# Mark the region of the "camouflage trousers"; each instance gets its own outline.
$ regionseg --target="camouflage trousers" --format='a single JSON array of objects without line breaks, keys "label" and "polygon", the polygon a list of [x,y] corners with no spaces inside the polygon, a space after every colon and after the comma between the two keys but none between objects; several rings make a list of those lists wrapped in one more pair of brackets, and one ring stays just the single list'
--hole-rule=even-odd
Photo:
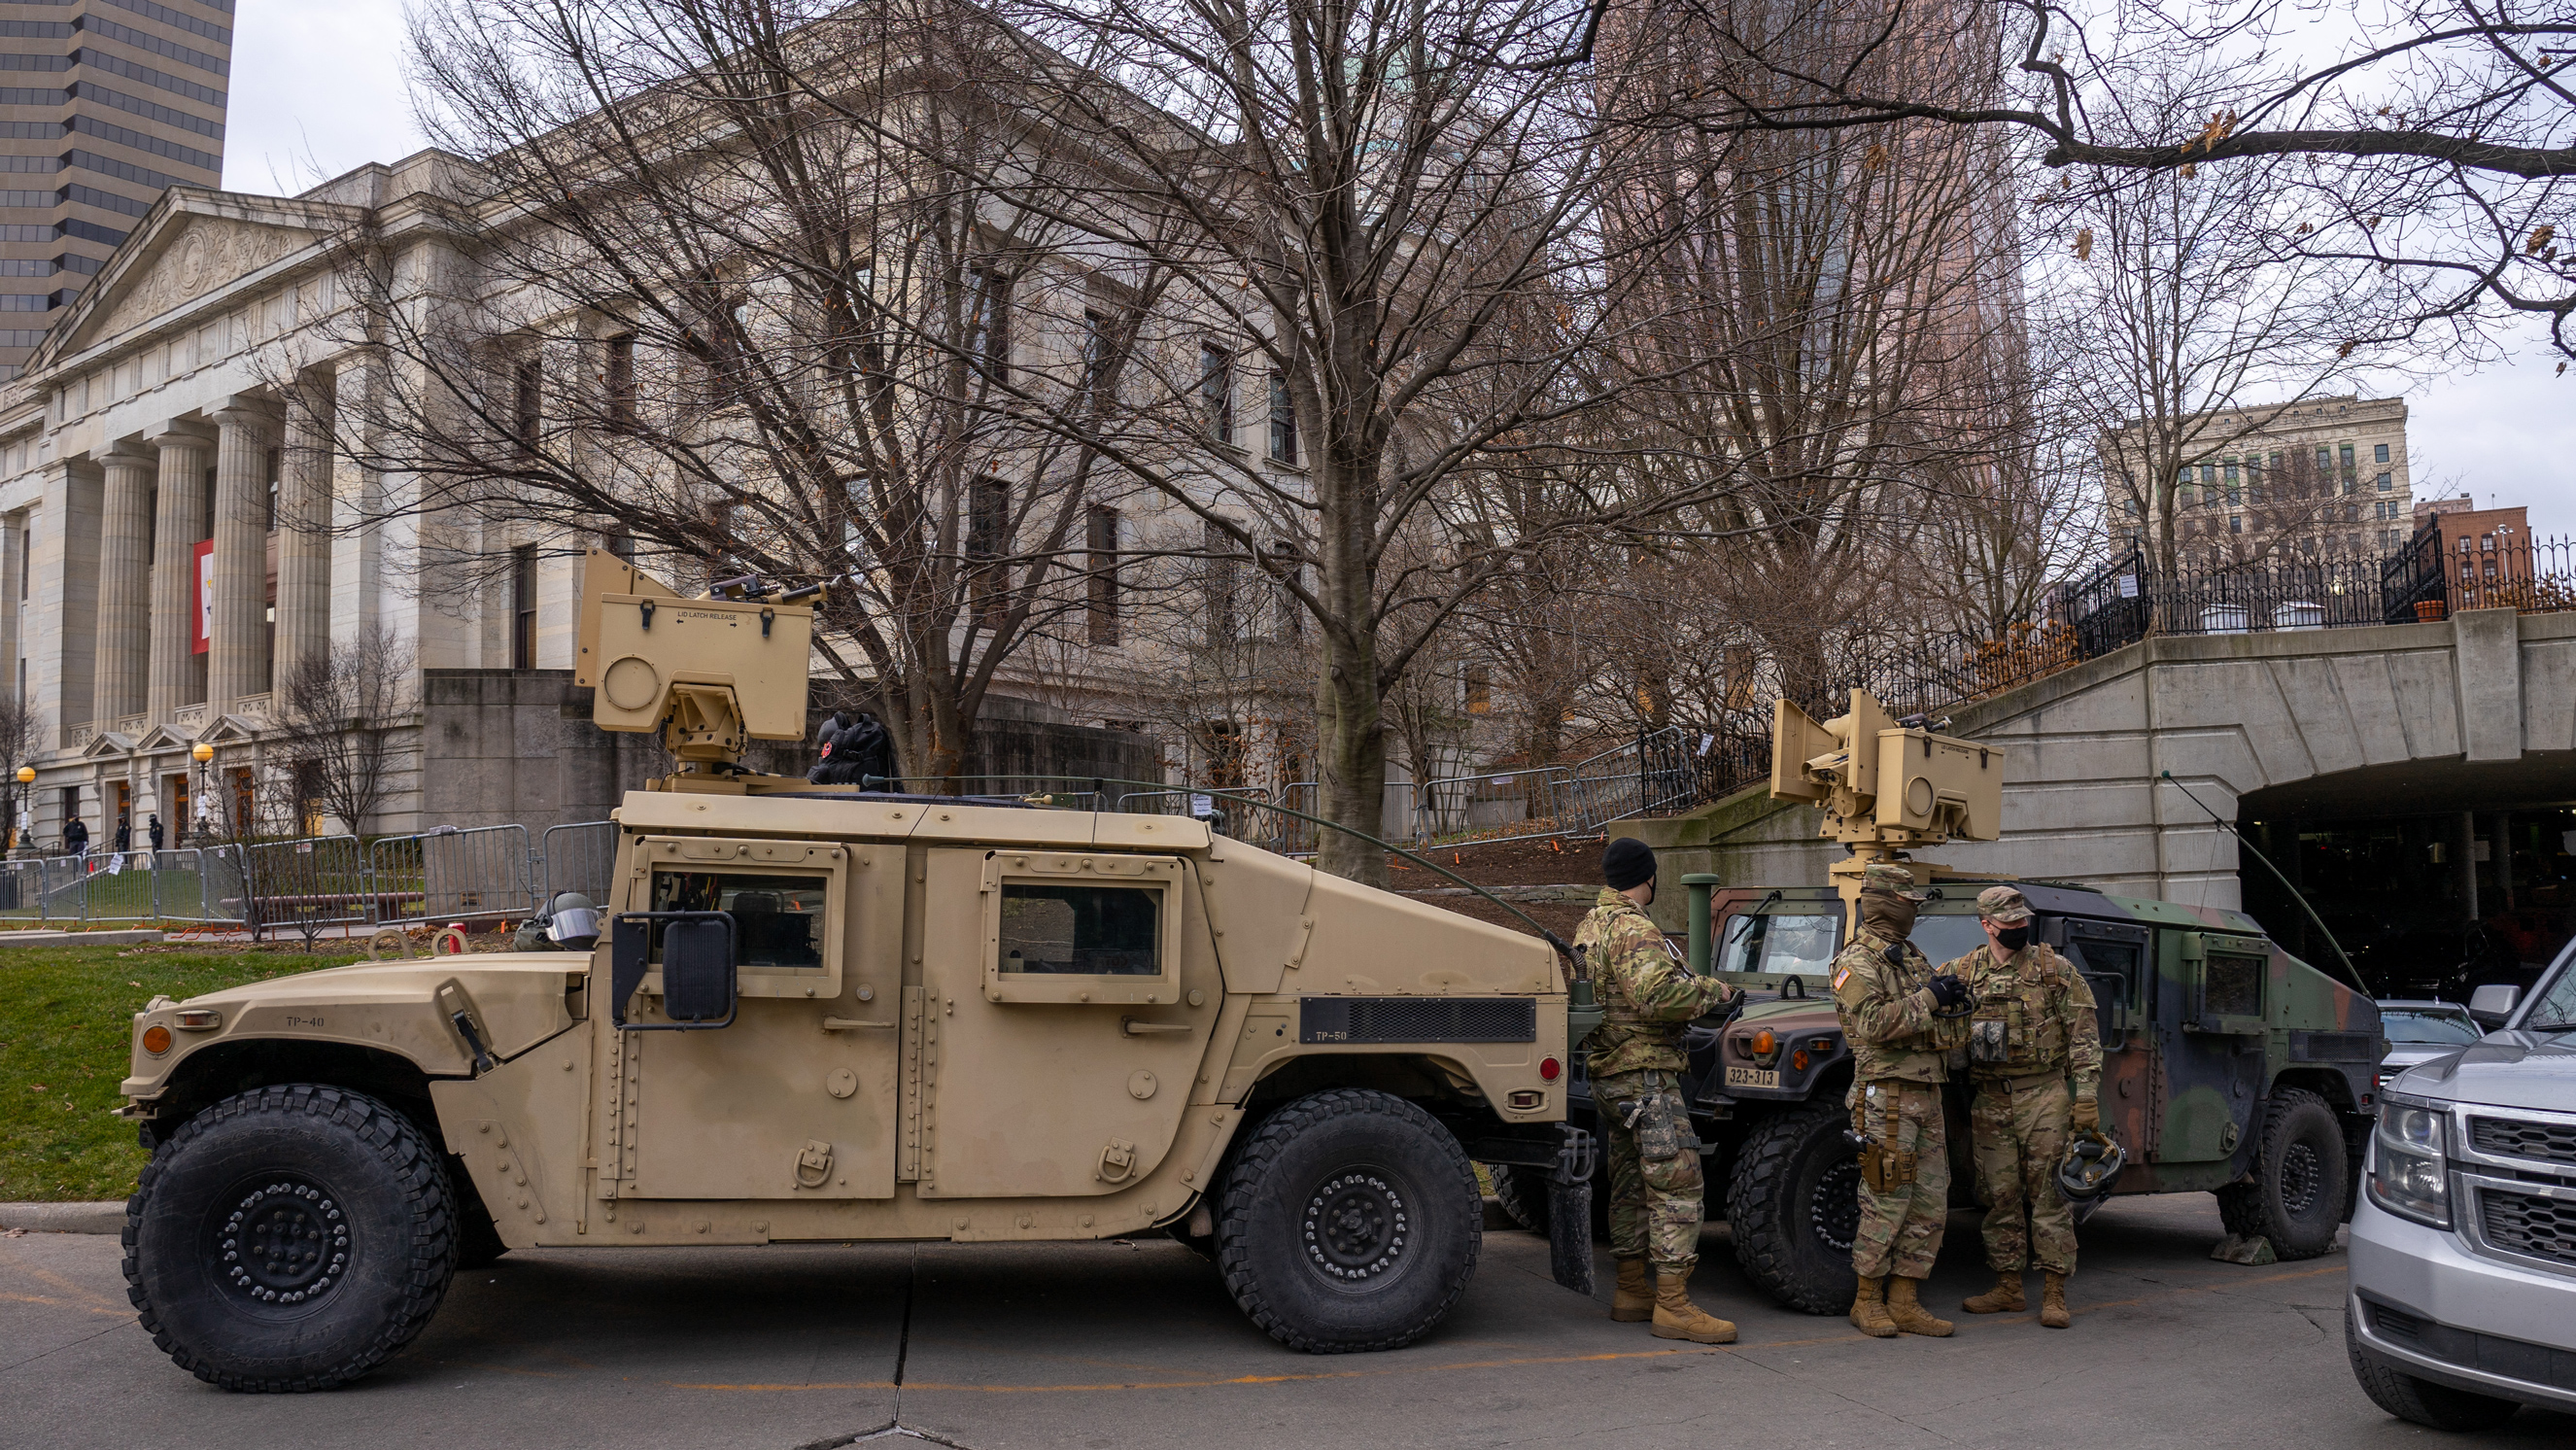
[{"label": "camouflage trousers", "polygon": [[[1856,1085],[1851,1096],[1855,1121],[1864,1133],[1886,1146],[1915,1154],[1914,1180],[1881,1193],[1864,1180],[1859,1188],[1860,1218],[1852,1249],[1853,1268],[1861,1278],[1878,1279],[1892,1273],[1910,1279],[1928,1278],[1944,1237],[1950,1176],[1940,1085],[1895,1079],[1879,1079]],[[1891,1101],[1898,1112],[1892,1143],[1888,1118]]]},{"label": "camouflage trousers", "polygon": [[1621,1259],[1646,1258],[1655,1273],[1686,1276],[1696,1267],[1703,1212],[1703,1171],[1676,1074],[1649,1070],[1594,1078],[1592,1090],[1607,1147],[1611,1192],[1608,1212],[1612,1255]]},{"label": "camouflage trousers", "polygon": [[1989,1267],[2002,1272],[2021,1272],[2033,1261],[2044,1270],[2071,1274],[2076,1262],[2076,1237],[2072,1211],[2056,1185],[2055,1174],[2071,1139],[2071,1092],[2063,1075],[2042,1079],[1980,1080],[1970,1113],[1978,1197],[1989,1205],[1982,1235]]}]

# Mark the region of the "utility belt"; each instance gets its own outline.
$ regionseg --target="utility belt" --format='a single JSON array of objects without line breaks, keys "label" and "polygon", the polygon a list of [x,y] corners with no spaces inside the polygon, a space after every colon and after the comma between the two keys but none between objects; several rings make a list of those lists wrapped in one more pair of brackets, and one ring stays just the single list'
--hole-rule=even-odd
[{"label": "utility belt", "polygon": [[[1917,1182],[1918,1152],[1897,1147],[1901,1128],[1901,1100],[1910,1080],[1886,1079],[1860,1086],[1854,1095],[1852,1136],[1861,1142],[1860,1167],[1865,1182],[1873,1192],[1888,1193]],[[1874,1112],[1870,1089],[1877,1086],[1882,1107]],[[1937,1085],[1929,1085],[1936,1097],[1932,1110],[1940,1111]],[[1873,1127],[1882,1130],[1874,1136]]]},{"label": "utility belt", "polygon": [[2065,1068],[2062,1064],[2052,1068],[2017,1074],[1977,1074],[1971,1079],[1978,1090],[1996,1089],[2009,1095],[2040,1090],[2067,1080]]}]

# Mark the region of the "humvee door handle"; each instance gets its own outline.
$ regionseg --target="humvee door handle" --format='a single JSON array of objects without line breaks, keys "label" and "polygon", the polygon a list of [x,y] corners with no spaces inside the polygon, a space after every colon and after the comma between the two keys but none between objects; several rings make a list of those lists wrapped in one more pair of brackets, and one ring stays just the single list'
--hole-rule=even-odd
[{"label": "humvee door handle", "polygon": [[895,1029],[899,1024],[892,1021],[875,1021],[827,1016],[821,1020],[822,1031],[831,1032],[858,1029]]},{"label": "humvee door handle", "polygon": [[1122,1030],[1125,1035],[1134,1036],[1167,1033],[1187,1033],[1195,1030],[1190,1023],[1160,1023],[1148,1022],[1129,1017],[1122,1019]]}]

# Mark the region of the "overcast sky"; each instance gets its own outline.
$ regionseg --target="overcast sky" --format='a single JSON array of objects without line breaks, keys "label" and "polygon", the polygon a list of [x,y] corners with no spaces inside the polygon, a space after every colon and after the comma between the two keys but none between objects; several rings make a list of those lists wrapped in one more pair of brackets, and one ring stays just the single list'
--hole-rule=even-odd
[{"label": "overcast sky", "polygon": [[[247,192],[291,193],[371,161],[395,161],[425,144],[413,122],[402,75],[403,22],[401,0],[242,0],[237,11],[225,174],[226,187]],[[2409,440],[2418,497],[2430,497],[2437,482],[2466,487],[2480,506],[2527,504],[2535,532],[2547,536],[2576,534],[2576,371],[2556,377],[2557,356],[2536,340],[2519,349],[2523,362],[2476,372],[2454,372],[2410,388]]]}]

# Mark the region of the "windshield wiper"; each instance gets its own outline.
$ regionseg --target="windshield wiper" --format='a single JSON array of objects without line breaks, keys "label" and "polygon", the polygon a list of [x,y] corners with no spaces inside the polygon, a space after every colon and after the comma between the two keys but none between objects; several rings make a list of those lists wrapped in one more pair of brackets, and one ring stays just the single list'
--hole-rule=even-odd
[{"label": "windshield wiper", "polygon": [[2525,1024],[2520,1030],[2540,1032],[2555,1032],[2576,1030],[2576,1020]]}]

